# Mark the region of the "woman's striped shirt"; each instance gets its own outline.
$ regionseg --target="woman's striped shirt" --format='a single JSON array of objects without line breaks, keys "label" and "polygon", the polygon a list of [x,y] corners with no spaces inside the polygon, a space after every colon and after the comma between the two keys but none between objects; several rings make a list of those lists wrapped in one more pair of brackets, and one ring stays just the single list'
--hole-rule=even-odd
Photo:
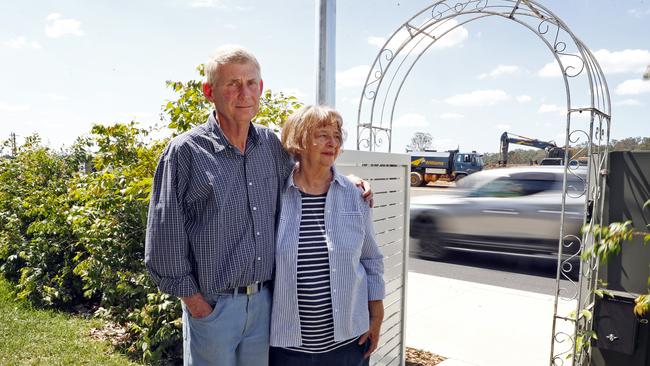
[{"label": "woman's striped shirt", "polygon": [[325,208],[326,194],[318,195],[311,195],[301,192],[302,200],[301,216],[298,247],[297,274],[297,290],[302,346],[296,347],[290,347],[290,349],[312,353],[324,353],[350,343],[356,339],[345,340],[338,343],[334,341],[334,326],[332,308],[330,281],[330,268],[326,235],[325,230]]}]

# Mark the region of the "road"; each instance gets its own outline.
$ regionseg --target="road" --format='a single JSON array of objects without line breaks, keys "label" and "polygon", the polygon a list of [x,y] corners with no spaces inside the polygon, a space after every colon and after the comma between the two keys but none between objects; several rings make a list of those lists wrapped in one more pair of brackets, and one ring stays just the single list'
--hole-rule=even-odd
[{"label": "road", "polygon": [[[556,277],[555,263],[551,261],[542,261],[524,258],[493,254],[453,253],[443,261],[437,261],[415,258],[410,258],[409,271],[429,275],[514,289],[548,295],[554,295],[556,290]],[[430,194],[445,195],[453,192],[454,187],[434,187],[429,186],[423,187],[411,188],[411,198]],[[568,285],[567,281],[562,281],[562,288]]]},{"label": "road", "polygon": [[[501,257],[497,255],[482,255],[466,253],[453,255],[443,261],[436,261],[409,257],[409,271],[422,274],[495,286],[548,295],[554,295],[556,290],[555,269],[551,263],[533,263],[528,259]],[[568,287],[567,281],[562,281],[562,287]]]}]

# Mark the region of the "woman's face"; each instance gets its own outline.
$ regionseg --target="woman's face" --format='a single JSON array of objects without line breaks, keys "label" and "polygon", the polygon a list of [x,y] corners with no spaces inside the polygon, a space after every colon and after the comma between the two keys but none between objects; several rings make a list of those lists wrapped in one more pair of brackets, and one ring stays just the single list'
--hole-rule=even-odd
[{"label": "woman's face", "polygon": [[333,124],[332,124],[315,129],[312,134],[306,150],[302,155],[300,159],[313,165],[317,165],[331,167],[334,163],[340,152],[342,137],[339,128]]}]

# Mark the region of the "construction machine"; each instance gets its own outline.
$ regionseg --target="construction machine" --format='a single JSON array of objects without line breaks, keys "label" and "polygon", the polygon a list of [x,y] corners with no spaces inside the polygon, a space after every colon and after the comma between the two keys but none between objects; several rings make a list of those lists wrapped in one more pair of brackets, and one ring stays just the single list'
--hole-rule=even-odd
[{"label": "construction machine", "polygon": [[553,141],[544,141],[523,136],[507,133],[509,132],[505,132],[501,135],[500,142],[500,146],[501,158],[498,163],[499,166],[506,166],[508,158],[509,144],[515,144],[533,147],[545,150],[546,152],[546,158],[557,159],[563,159],[565,155],[565,149],[557,146]]}]

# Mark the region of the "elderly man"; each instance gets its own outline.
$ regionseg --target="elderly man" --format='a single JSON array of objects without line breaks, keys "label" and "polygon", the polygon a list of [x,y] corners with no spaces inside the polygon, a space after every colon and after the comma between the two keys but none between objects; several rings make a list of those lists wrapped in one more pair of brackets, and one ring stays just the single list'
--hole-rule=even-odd
[{"label": "elderly man", "polygon": [[173,139],[163,153],[155,173],[149,211],[145,255],[145,262],[153,280],[162,291],[181,298],[183,311],[184,364],[189,365],[267,365],[268,357],[271,296],[269,287],[274,265],[274,241],[280,189],[293,168],[293,162],[271,129],[250,123],[259,110],[259,100],[263,87],[259,63],[253,55],[241,47],[227,46],[218,49],[205,66],[206,80],[203,85],[204,96],[216,107],[205,123]]}]

